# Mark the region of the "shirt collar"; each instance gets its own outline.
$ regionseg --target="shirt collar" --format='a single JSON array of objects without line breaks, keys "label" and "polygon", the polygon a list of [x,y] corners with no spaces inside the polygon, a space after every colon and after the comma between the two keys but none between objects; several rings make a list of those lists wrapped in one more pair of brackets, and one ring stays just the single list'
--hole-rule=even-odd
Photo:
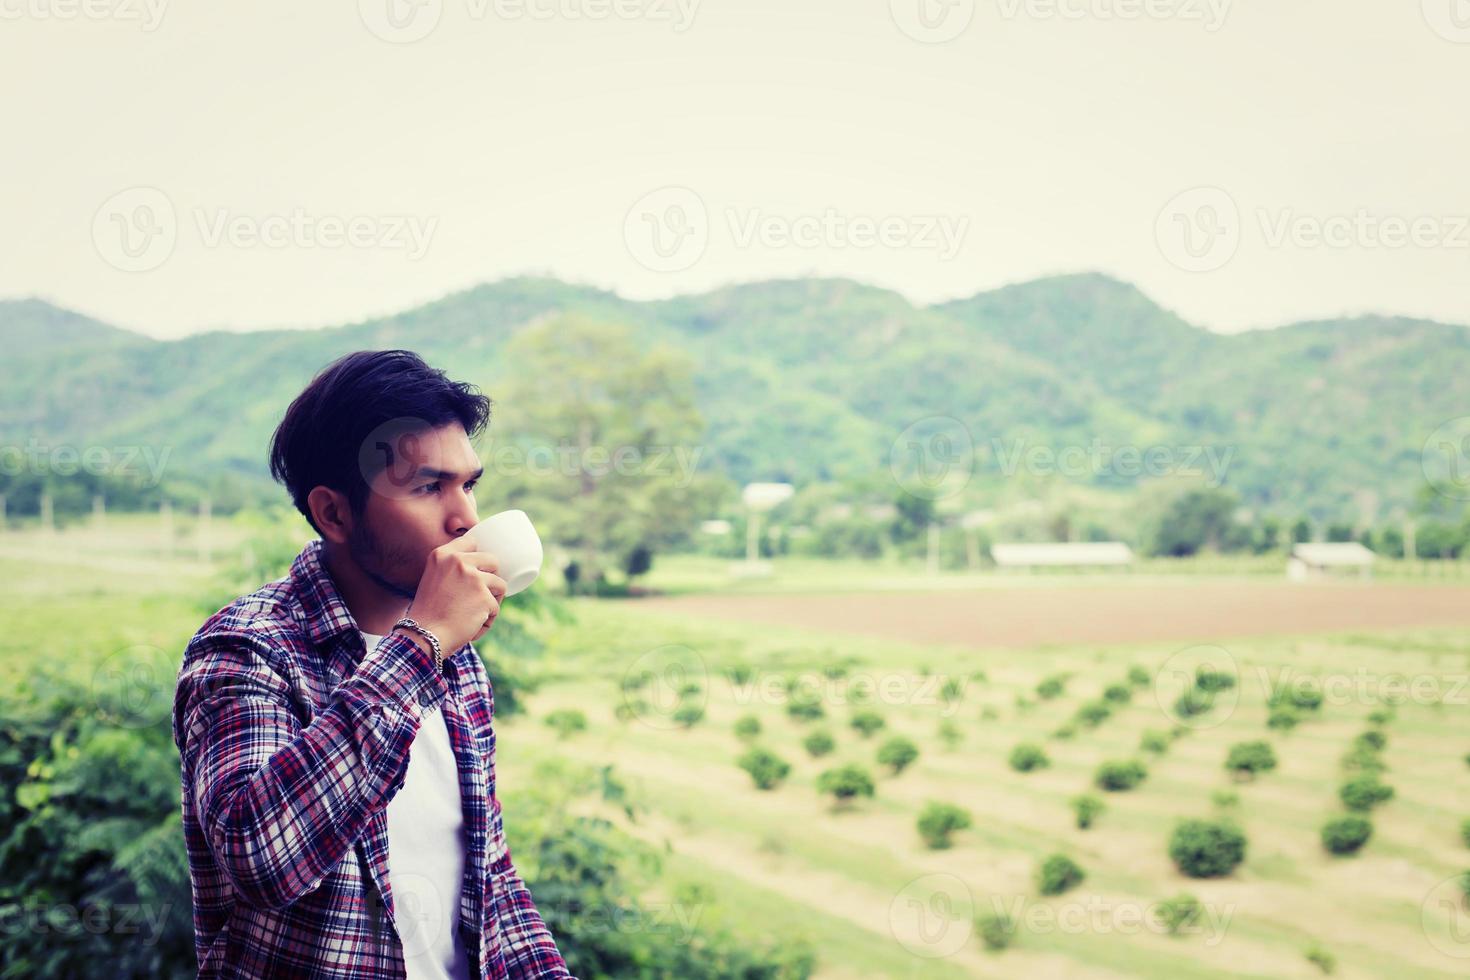
[{"label": "shirt collar", "polygon": [[309,542],[294,560],[291,569],[291,576],[305,616],[308,634],[313,644],[319,648],[324,648],[339,635],[359,629],[322,560],[322,541],[318,538]]}]

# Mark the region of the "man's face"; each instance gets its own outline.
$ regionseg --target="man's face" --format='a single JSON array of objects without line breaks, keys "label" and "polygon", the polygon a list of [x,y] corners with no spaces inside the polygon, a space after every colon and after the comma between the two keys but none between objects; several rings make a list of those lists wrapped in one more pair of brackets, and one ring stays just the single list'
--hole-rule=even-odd
[{"label": "man's face", "polygon": [[368,577],[393,594],[410,599],[415,595],[429,552],[461,535],[479,521],[473,491],[483,469],[461,423],[455,422],[441,428],[400,434],[394,438],[393,463],[375,475],[361,515],[356,515],[347,543],[349,555]]}]

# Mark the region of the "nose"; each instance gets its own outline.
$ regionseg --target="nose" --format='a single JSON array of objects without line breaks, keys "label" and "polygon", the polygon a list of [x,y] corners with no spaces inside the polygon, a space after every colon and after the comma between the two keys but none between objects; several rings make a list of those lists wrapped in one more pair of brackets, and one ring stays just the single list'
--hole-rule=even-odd
[{"label": "nose", "polygon": [[447,516],[446,528],[451,537],[459,537],[465,533],[478,522],[477,510],[473,495],[465,494],[461,501],[455,506]]}]

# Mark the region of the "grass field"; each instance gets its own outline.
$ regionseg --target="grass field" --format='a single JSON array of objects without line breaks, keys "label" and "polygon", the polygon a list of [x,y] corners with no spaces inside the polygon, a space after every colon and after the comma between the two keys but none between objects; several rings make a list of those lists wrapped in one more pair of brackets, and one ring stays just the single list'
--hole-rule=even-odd
[{"label": "grass field", "polygon": [[[1312,593],[1338,597],[1292,621],[1290,605],[1305,593],[1283,582],[1078,578],[905,590],[883,600],[886,622],[865,623],[819,587],[853,568],[801,568],[807,599],[794,605],[764,586],[747,595],[570,602],[575,621],[547,626],[527,714],[500,721],[499,774],[508,826],[516,821],[516,796],[548,762],[612,765],[641,809],[632,823],[604,804],[586,804],[667,851],[666,875],[647,901],[680,921],[720,919],[745,934],[806,938],[818,950],[820,978],[1322,976],[1305,951],[1320,945],[1341,977],[1461,977],[1470,972],[1470,918],[1450,879],[1470,867],[1459,825],[1470,816],[1469,633],[1453,619],[1409,629],[1418,614],[1454,617],[1460,589],[1450,586],[1346,585]],[[169,558],[146,523],[116,522],[101,536],[78,529],[47,540],[13,533],[0,541],[1,682],[10,684],[41,655],[85,679],[145,650],[164,676],[217,597],[219,557],[235,558],[242,536],[225,521],[215,528],[220,551],[204,562],[185,538]],[[1318,842],[1321,822],[1341,812],[1342,755],[1385,701],[1397,700],[1382,757],[1395,797],[1373,811],[1374,836],[1356,857],[1331,857]],[[1229,813],[1249,835],[1245,862],[1226,878],[1186,879],[1167,856],[1168,835],[1179,818]],[[1090,830],[1077,830],[1067,801],[1088,790],[1099,762],[1140,757],[1149,776],[1132,792],[1100,793],[1108,806]],[[1199,661],[1233,670],[1239,685],[1205,715],[1180,720],[1170,709]],[[746,746],[731,729],[747,713],[763,725],[756,741],[792,764],[781,786],[762,792],[734,762]],[[1124,611],[1093,608],[1099,590],[1120,589],[1202,611],[1183,633],[1149,634],[1148,603]],[[837,809],[815,789],[819,772],[844,761],[865,764],[878,776],[875,796]],[[1266,727],[1268,689],[1320,684],[1325,703],[1288,733]],[[974,817],[945,850],[924,847],[915,818],[929,799],[961,805]],[[1056,731],[1136,665],[1148,677],[1102,723],[1061,739]],[[1274,745],[1279,768],[1237,783],[1222,766],[1232,743],[1261,738]],[[1071,856],[1087,873],[1081,885],[1057,897],[1038,895],[1036,865],[1055,851]],[[1157,924],[1158,902],[1186,890],[1204,903],[1201,921],[1177,936]],[[1010,949],[987,951],[974,920],[1000,907],[1019,921]],[[873,762],[878,744],[897,733],[919,745],[918,761],[894,776]],[[826,717],[802,723],[787,715],[786,678],[821,696]],[[1027,775],[1011,770],[1006,757],[1023,740],[1043,745],[1052,764]],[[1208,636],[1223,594],[1262,588],[1261,601],[1228,607],[1229,638]],[[847,724],[864,693],[887,727],[866,739]],[[584,712],[588,729],[563,740],[543,721],[563,707]],[[1084,642],[1033,629],[1036,621],[1081,624],[1109,642]],[[914,617],[917,602],[980,611],[981,634],[964,615]],[[1184,728],[1161,755],[1139,751],[1143,731]],[[813,760],[800,742],[818,727],[835,736],[835,751]],[[671,721],[679,702],[702,704],[706,716],[686,729]],[[1038,683],[1065,674],[1061,696],[1040,698]],[[959,734],[952,747],[939,734],[945,721]],[[1233,805],[1213,799],[1217,790],[1237,794]],[[166,700],[134,710],[168,713]]]},{"label": "grass field", "polygon": [[[1445,879],[1470,867],[1459,826],[1470,813],[1470,729],[1465,712],[1470,639],[1461,629],[1235,638],[1224,648],[1240,678],[1237,703],[1194,719],[1134,791],[1105,794],[1108,808],[1090,831],[1076,830],[1066,801],[1085,790],[1102,760],[1136,757],[1144,729],[1169,729],[1180,667],[1219,648],[1180,652],[1180,643],[1090,645],[1009,651],[872,639],[641,608],[639,603],[579,602],[577,622],[554,635],[546,667],[556,676],[533,700],[533,715],[506,727],[501,752],[507,782],[538,760],[557,756],[616,766],[649,809],[642,830],[672,847],[681,870],[741,896],[753,927],[811,937],[822,952],[822,977],[1304,977],[1322,975],[1304,954],[1315,943],[1335,956],[1337,977],[1464,976],[1470,959],[1464,910],[1442,905]],[[1318,842],[1322,820],[1339,813],[1340,758],[1384,695],[1409,694],[1387,726],[1386,775],[1398,795],[1374,813],[1375,836],[1356,857],[1331,857]],[[1246,861],[1226,879],[1194,880],[1179,874],[1166,854],[1169,834],[1178,818],[1212,814],[1216,789],[1238,794],[1231,810],[1249,837]],[[881,775],[875,797],[837,812],[815,791],[816,774],[840,761],[872,764],[876,745],[889,733],[905,734],[921,747],[918,761],[897,776]],[[764,726],[758,740],[792,764],[791,776],[776,790],[760,791],[734,761],[744,747],[731,730],[736,718],[751,712]],[[1122,678],[1130,664],[1145,667],[1151,681],[1109,719],[1066,740],[1052,736],[1078,706]],[[1287,735],[1267,729],[1267,688],[1325,679],[1326,704]],[[975,817],[948,850],[926,850],[914,829],[918,810],[930,798],[960,804]],[[1281,765],[1250,783],[1236,783],[1222,766],[1231,743],[1264,738],[1273,743]],[[1200,898],[1207,913],[1195,933],[1171,936],[1146,923],[1160,901],[1183,890]],[[1032,881],[1037,863],[1052,851],[1071,855],[1087,872],[1081,888],[1043,900]],[[786,716],[784,695],[761,682],[795,673],[823,694],[828,717],[804,724]],[[867,740],[848,727],[848,690],[870,677],[888,729]],[[1000,904],[1022,922],[1011,949],[988,953],[972,930],[972,919]],[[705,690],[706,718],[686,730],[668,722],[674,689],[692,681]],[[658,676],[647,708],[620,722],[621,678],[646,666]],[[1051,767],[1025,776],[1008,768],[1007,754],[1021,740],[1045,745]],[[534,718],[559,708],[582,709],[590,728],[563,741]],[[800,737],[815,726],[832,731],[838,749],[820,761],[806,756]],[[1037,682],[1058,672],[1072,675],[1061,698],[1037,700]],[[736,662],[754,667],[756,682],[737,686],[722,672]],[[948,705],[938,696],[938,680],[960,678],[964,697]],[[944,717],[957,724],[964,740],[948,750],[936,733]],[[849,668],[846,682],[825,679],[821,669],[840,662]]]}]

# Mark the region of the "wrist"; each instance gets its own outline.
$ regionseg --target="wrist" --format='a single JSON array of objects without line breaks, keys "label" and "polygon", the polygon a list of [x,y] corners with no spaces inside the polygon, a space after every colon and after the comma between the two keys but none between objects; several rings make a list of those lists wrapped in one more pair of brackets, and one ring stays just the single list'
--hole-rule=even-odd
[{"label": "wrist", "polygon": [[394,624],[394,632],[409,636],[421,650],[430,657],[436,672],[442,673],[444,661],[449,653],[443,649],[437,630],[430,624],[421,623],[407,616]]}]

